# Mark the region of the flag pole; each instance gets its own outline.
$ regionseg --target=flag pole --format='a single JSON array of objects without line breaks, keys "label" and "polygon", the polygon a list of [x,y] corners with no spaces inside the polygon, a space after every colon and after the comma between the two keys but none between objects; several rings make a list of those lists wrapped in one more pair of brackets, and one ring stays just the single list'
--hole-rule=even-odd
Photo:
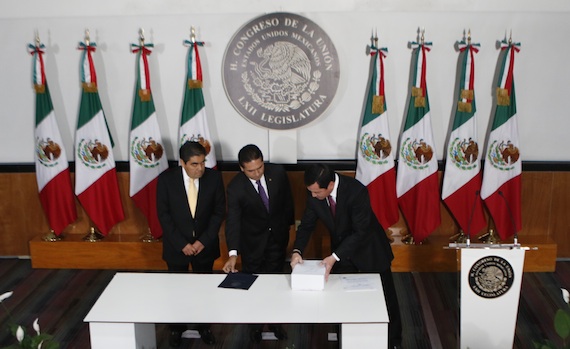
[{"label": "flag pole", "polygon": [[[62,238],[56,235],[54,230],[50,228],[49,232],[42,236],[42,240],[44,241],[51,242],[60,241]],[[39,36],[39,32],[36,28],[35,39],[36,48],[39,49],[41,45],[41,41]]]},{"label": "flag pole", "polygon": [[[90,225],[90,227],[88,232],[82,239],[83,241],[90,242],[98,242],[102,240],[104,236],[96,229],[91,219],[89,219]],[[88,28],[86,28],[85,31],[84,42],[85,40],[85,46],[88,47],[90,46],[90,32]]]},{"label": "flag pole", "polygon": [[[155,239],[152,234],[150,226],[147,230],[147,232],[142,235],[140,239],[142,242],[149,243],[154,242],[159,240]],[[144,48],[145,42],[144,29],[141,27],[139,30],[139,44],[142,50],[143,46]]]}]

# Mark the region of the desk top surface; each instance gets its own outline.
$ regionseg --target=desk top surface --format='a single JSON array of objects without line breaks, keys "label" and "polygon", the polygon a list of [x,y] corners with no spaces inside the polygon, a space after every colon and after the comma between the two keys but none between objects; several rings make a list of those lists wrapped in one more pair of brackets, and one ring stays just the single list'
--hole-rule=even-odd
[{"label": "desk top surface", "polygon": [[341,280],[343,275],[335,274],[330,276],[323,291],[292,291],[291,286],[291,276],[287,274],[260,274],[249,290],[218,288],[226,274],[210,274],[132,273],[117,273],[89,312],[84,321],[91,322],[160,323],[331,323],[389,322],[379,274],[358,274],[371,278],[375,290],[346,291]]}]

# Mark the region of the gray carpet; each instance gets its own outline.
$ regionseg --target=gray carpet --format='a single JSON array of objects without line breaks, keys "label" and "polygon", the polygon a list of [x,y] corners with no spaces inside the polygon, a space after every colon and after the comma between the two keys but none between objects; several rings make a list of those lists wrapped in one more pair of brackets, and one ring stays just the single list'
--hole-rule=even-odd
[{"label": "gray carpet", "polygon": [[[0,348],[16,343],[7,330],[7,325],[10,321],[31,327],[34,320],[39,318],[42,331],[53,334],[62,348],[90,348],[88,326],[82,321],[97,298],[110,281],[115,272],[111,270],[58,270],[32,269],[30,260],[0,259],[0,294],[14,290],[14,295],[3,302],[0,308]],[[394,279],[399,296],[404,328],[404,347],[408,349],[458,348],[458,282],[456,273],[394,273]],[[523,278],[521,297],[515,337],[515,348],[534,348],[533,342],[550,338],[559,348],[564,344],[555,332],[552,320],[557,309],[566,306],[561,298],[560,287],[570,288],[570,262],[558,262],[556,273],[526,273]],[[206,346],[198,339],[184,339],[181,348],[223,348],[234,349],[243,348],[334,349],[339,348],[338,342],[328,340],[328,334],[338,332],[338,326],[317,324],[285,324],[289,339],[285,341],[266,340],[257,346],[249,342],[247,325],[212,324],[212,329],[218,341],[215,346]],[[168,326],[157,324],[157,348],[168,348]],[[6,308],[12,315],[11,321],[6,312]]]}]

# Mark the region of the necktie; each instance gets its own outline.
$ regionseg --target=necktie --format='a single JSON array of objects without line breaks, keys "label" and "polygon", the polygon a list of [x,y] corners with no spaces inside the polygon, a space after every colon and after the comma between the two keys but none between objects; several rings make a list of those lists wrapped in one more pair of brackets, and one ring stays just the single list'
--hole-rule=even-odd
[{"label": "necktie", "polygon": [[330,207],[331,212],[333,217],[335,217],[336,211],[336,203],[332,196],[329,195],[328,198],[328,200]]},{"label": "necktie", "polygon": [[268,212],[269,212],[269,200],[264,188],[263,187],[259,179],[258,181],[257,179],[256,183],[258,187],[259,194],[261,198],[261,199],[265,206]]},{"label": "necktie", "polygon": [[187,195],[191,213],[194,218],[195,214],[197,202],[197,195],[198,197],[197,189],[195,184],[195,180],[191,177],[189,180],[188,190]]}]

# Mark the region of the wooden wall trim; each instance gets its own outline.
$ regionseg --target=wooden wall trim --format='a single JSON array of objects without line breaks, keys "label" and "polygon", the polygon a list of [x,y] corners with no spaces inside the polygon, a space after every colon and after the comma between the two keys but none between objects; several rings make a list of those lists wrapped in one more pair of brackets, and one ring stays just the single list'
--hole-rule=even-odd
[{"label": "wooden wall trim", "polygon": [[[570,209],[570,171],[523,171],[523,199],[523,227],[519,235],[522,243],[529,237],[540,237],[551,240],[557,244],[557,258],[570,258],[570,217],[567,213]],[[48,232],[48,226],[38,196],[35,172],[15,172],[13,173],[0,173],[0,195],[5,199],[0,202],[0,215],[4,218],[0,219],[0,256],[30,256],[29,241]],[[147,230],[146,220],[129,198],[129,172],[119,172],[117,176],[125,213],[125,220],[116,225],[109,234],[121,238],[143,235]],[[306,191],[302,182],[303,171],[289,171],[296,208],[296,219],[300,219],[305,203]],[[442,223],[431,236],[448,238],[457,232],[457,227],[444,205],[441,205]],[[320,227],[313,236],[311,244],[308,248],[315,257],[328,253],[329,247],[327,233]],[[65,230],[64,235],[73,235],[84,236],[89,230],[89,219],[77,201],[79,219]],[[403,218],[389,230],[389,234],[405,234],[407,229]],[[226,185],[237,171],[223,171],[223,178]],[[342,171],[349,175],[354,175],[354,171]],[[75,177],[72,172],[72,182]]]}]

